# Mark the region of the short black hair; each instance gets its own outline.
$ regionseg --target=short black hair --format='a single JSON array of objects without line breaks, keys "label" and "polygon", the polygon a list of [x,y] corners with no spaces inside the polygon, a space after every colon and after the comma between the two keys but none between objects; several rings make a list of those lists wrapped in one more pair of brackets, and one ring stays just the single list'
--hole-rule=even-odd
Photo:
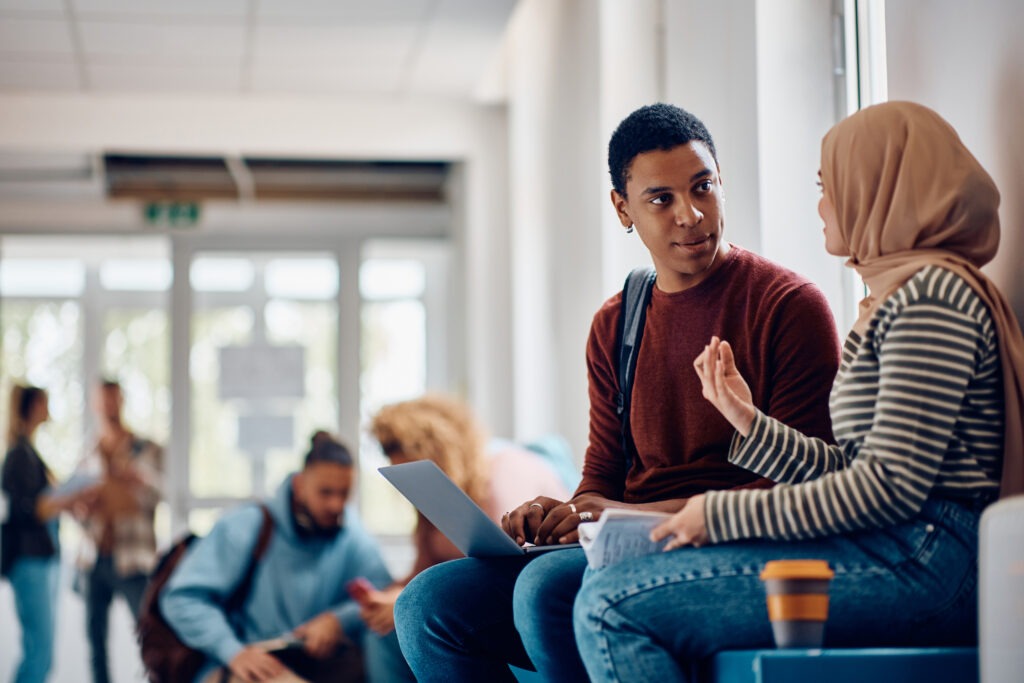
[{"label": "short black hair", "polygon": [[654,150],[670,150],[695,140],[705,143],[717,165],[717,154],[713,139],[702,121],[692,114],[674,105],[663,103],[655,103],[636,110],[622,121],[611,136],[608,151],[608,162],[612,185],[617,192],[625,197],[630,164],[637,155]]},{"label": "short black hair", "polygon": [[354,461],[350,450],[336,438],[326,431],[321,430],[314,433],[311,439],[311,447],[304,460],[304,469],[319,463],[330,463],[352,468]]}]

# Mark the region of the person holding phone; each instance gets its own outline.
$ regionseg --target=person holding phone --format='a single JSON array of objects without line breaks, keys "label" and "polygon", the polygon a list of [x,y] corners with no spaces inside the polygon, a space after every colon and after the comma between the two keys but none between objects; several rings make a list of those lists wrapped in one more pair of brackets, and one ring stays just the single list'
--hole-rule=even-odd
[{"label": "person holding phone", "polygon": [[205,537],[194,542],[160,594],[160,608],[168,624],[185,644],[204,653],[208,660],[197,676],[197,683],[241,682],[284,683],[301,680],[339,683],[366,679],[371,683],[407,683],[413,680],[393,634],[380,636],[370,630],[355,600],[345,591],[347,582],[362,576],[380,589],[393,583],[379,549],[348,504],[355,481],[355,465],[349,449],[324,431],[315,433],[301,470],[287,477],[271,500],[265,502],[274,524],[270,540],[254,572],[249,595],[237,611],[224,606],[243,581],[263,524],[263,514],[257,506],[248,505],[224,515]]}]

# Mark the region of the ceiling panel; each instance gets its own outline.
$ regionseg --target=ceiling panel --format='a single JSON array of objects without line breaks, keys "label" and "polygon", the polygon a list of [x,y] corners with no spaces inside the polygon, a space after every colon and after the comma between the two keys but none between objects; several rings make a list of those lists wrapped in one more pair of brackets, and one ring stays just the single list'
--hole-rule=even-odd
[{"label": "ceiling panel", "polygon": [[311,26],[277,26],[272,28],[263,26],[257,28],[252,51],[254,62],[257,66],[292,65],[303,65],[315,69],[327,64],[356,64],[362,66],[379,66],[387,68],[405,64],[418,29],[413,25],[340,26]]},{"label": "ceiling panel", "polygon": [[301,2],[294,0],[263,0],[258,4],[257,15],[262,24],[291,19],[310,19],[321,20],[369,22],[402,21],[419,21],[424,19],[435,0],[305,0]]},{"label": "ceiling panel", "polygon": [[210,92],[235,93],[239,91],[239,68],[212,65],[192,67],[117,64],[91,65],[88,70],[91,90],[98,92]]},{"label": "ceiling panel", "polygon": [[152,59],[160,63],[193,62],[200,60],[216,60],[222,62],[240,62],[244,50],[245,30],[244,25],[193,25],[91,22],[80,23],[80,31],[84,50],[88,58],[96,56]]},{"label": "ceiling panel", "polygon": [[409,86],[417,92],[436,92],[449,94],[471,92],[482,78],[484,68],[491,64],[495,52],[501,48],[500,36],[481,36],[470,29],[447,26],[435,28],[429,32],[410,68]]},{"label": "ceiling panel", "polygon": [[228,93],[288,92],[309,94],[416,93],[469,97],[493,60],[516,0],[0,0],[0,86],[5,92],[83,88],[78,76],[84,69],[90,89],[141,90],[147,83],[160,92],[206,92],[221,86]]},{"label": "ceiling panel", "polygon": [[247,0],[73,0],[69,0],[78,15],[84,18],[91,14],[112,15],[132,15],[171,16],[246,17],[248,9]]},{"label": "ceiling panel", "polygon": [[375,65],[368,68],[360,68],[352,66],[344,66],[334,69],[287,69],[271,67],[252,70],[251,79],[251,87],[253,91],[268,93],[310,93],[322,95],[335,95],[345,93],[370,94],[394,94],[398,92],[402,79],[402,70],[398,67],[389,69]]},{"label": "ceiling panel", "polygon": [[0,11],[5,11],[9,10],[22,11],[58,13],[63,15],[64,9],[62,0],[0,0]]},{"label": "ceiling panel", "polygon": [[44,62],[0,61],[0,90],[7,91],[77,91],[80,87],[77,67],[72,61],[58,62]]},{"label": "ceiling panel", "polygon": [[73,55],[73,46],[67,24],[60,20],[28,19],[4,17],[0,21],[0,55],[7,53],[15,53],[61,55]]}]

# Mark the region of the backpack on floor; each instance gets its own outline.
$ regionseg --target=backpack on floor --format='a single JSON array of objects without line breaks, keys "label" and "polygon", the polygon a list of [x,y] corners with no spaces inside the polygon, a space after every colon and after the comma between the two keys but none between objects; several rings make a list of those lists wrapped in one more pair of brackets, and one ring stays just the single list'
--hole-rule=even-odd
[{"label": "backpack on floor", "polygon": [[[190,533],[177,541],[160,557],[147,585],[141,602],[136,631],[142,663],[150,683],[192,683],[206,659],[206,655],[184,644],[162,615],[159,604],[160,594],[191,545],[199,537]],[[225,611],[230,613],[240,607],[250,590],[256,565],[269,544],[273,529],[273,521],[266,506],[261,505],[263,519],[257,542],[244,578],[225,605]]]},{"label": "backpack on floor", "polygon": [[633,269],[625,281],[622,293],[621,312],[618,333],[618,388],[616,411],[621,421],[621,434],[626,476],[631,469],[636,451],[629,420],[631,396],[638,354],[642,338],[646,316],[646,311],[656,279],[656,272],[652,267],[646,266]]}]

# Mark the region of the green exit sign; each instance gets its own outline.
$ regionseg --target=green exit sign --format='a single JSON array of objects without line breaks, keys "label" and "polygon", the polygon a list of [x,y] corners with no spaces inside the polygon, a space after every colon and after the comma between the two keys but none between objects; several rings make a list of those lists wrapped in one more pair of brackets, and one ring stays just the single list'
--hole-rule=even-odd
[{"label": "green exit sign", "polygon": [[187,227],[196,225],[200,217],[200,208],[198,203],[194,202],[161,201],[157,202],[148,202],[144,207],[144,216],[147,224],[159,227]]}]

